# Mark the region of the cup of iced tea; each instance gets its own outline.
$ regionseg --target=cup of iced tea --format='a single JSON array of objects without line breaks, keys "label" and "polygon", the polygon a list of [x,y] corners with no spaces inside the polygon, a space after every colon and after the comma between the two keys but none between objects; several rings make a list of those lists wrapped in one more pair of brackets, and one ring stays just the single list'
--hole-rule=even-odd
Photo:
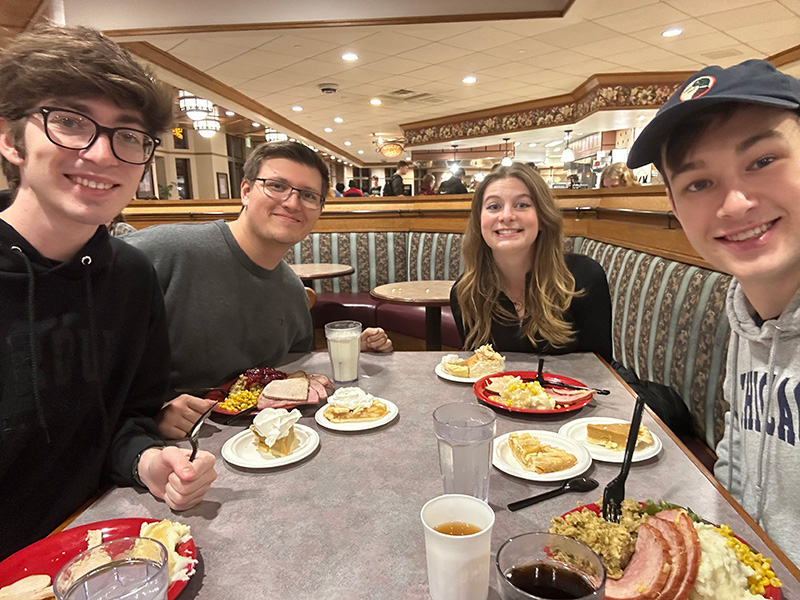
[{"label": "cup of iced tea", "polygon": [[488,596],[490,569],[491,534],[495,518],[494,512],[486,502],[472,496],[457,494],[447,494],[428,501],[423,507],[420,514],[424,529],[429,589],[432,600],[485,600]]},{"label": "cup of iced tea", "polygon": [[583,600],[603,600],[607,572],[601,560],[587,545],[565,536],[547,533],[527,533],[508,539],[499,549],[496,560],[499,593],[503,600],[553,600],[560,599]]}]

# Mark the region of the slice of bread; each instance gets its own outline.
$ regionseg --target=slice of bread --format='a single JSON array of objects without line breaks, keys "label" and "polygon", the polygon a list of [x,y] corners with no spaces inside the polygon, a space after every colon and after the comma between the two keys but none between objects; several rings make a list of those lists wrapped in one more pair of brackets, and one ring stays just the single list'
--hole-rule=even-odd
[{"label": "slice of bread", "polygon": [[31,575],[0,589],[0,597],[4,600],[41,600],[53,597],[53,591],[50,585],[52,579],[47,575]]},{"label": "slice of bread", "polygon": [[292,377],[281,380],[274,380],[268,383],[261,392],[261,396],[269,399],[300,402],[307,400],[309,389],[309,379],[303,374],[302,376]]}]

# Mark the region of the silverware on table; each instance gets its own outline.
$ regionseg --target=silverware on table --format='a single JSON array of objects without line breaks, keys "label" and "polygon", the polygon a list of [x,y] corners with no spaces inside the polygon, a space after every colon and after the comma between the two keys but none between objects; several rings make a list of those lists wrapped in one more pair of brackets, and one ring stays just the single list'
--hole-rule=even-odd
[{"label": "silverware on table", "polygon": [[600,395],[606,395],[610,394],[610,391],[606,389],[600,389],[587,386],[579,386],[563,382],[546,380],[543,375],[544,359],[540,358],[538,363],[536,379],[532,380],[539,383],[543,386],[559,387],[567,389],[592,391]]},{"label": "silverware on table", "polygon": [[597,488],[599,484],[596,480],[586,477],[577,477],[566,482],[556,489],[536,495],[532,497],[518,501],[512,502],[507,505],[508,510],[515,511],[571,491],[582,492],[590,491]]},{"label": "silverware on table", "polygon": [[630,468],[639,432],[644,405],[644,398],[640,394],[637,398],[632,417],[620,474],[611,481],[604,489],[602,510],[604,520],[618,524],[621,517],[621,504],[625,496],[625,484]]},{"label": "silverware on table", "polygon": [[255,405],[229,416],[222,421],[222,424],[227,425],[240,417],[248,415],[252,413],[258,409],[257,403]]},{"label": "silverware on table", "polygon": [[216,404],[214,404],[204,412],[192,427],[189,433],[189,440],[192,448],[192,452],[188,461],[193,462],[199,449],[198,442],[198,436],[204,422],[208,416],[216,406]]}]

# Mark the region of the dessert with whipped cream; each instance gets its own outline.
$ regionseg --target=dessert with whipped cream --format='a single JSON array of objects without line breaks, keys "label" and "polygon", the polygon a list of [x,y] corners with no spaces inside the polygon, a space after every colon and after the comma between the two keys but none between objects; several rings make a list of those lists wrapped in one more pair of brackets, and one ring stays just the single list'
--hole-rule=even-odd
[{"label": "dessert with whipped cream", "polygon": [[477,349],[473,355],[464,361],[457,354],[449,354],[443,357],[441,363],[445,372],[455,377],[470,378],[478,378],[488,375],[502,372],[505,368],[505,357],[494,351],[491,344],[485,344]]},{"label": "dessert with whipped cream", "polygon": [[291,412],[281,408],[265,408],[255,417],[250,429],[254,435],[254,443],[259,452],[276,457],[283,457],[292,453],[299,444],[294,430],[294,426],[302,415],[298,410],[294,408]]},{"label": "dessert with whipped cream", "polygon": [[336,423],[367,422],[377,420],[389,413],[386,404],[358,387],[344,387],[337,390],[333,395],[328,398],[328,405],[323,414],[330,421]]},{"label": "dessert with whipped cream", "polygon": [[161,521],[150,523],[142,523],[140,530],[140,536],[157,540],[163,544],[167,550],[170,582],[181,581],[188,581],[189,577],[194,574],[197,560],[189,556],[184,556],[178,553],[179,546],[191,539],[190,526],[165,519]]}]

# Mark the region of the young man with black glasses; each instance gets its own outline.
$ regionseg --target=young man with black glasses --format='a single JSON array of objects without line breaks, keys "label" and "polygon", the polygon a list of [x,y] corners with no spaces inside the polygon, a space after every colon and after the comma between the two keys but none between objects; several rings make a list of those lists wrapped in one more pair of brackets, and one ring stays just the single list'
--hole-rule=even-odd
[{"label": "young man with black glasses", "polygon": [[44,27],[16,37],[0,57],[0,155],[14,198],[12,204],[0,213],[0,460],[0,513],[6,515],[0,540],[0,558],[48,534],[110,481],[123,485],[141,484],[177,511],[198,504],[216,476],[213,455],[202,451],[191,464],[184,450],[163,447],[154,418],[163,403],[168,381],[169,348],[162,294],[151,265],[142,254],[108,235],[105,225],[130,201],[159,141],[157,135],[171,124],[172,99],[130,55],[92,29]]},{"label": "young man with black glasses", "polygon": [[[260,145],[247,159],[241,184],[242,212],[230,225],[222,220],[204,224],[181,224],[150,227],[126,236],[125,240],[145,252],[154,263],[164,292],[173,353],[170,383],[176,395],[159,416],[160,431],[168,438],[181,438],[196,418],[214,402],[177,391],[217,386],[254,366],[278,366],[289,352],[306,352],[312,348],[314,331],[304,286],[282,258],[288,250],[310,233],[320,216],[329,187],[328,169],[315,152],[297,142],[279,142]],[[393,345],[381,328],[367,328],[362,335],[362,349],[389,353]]]}]

